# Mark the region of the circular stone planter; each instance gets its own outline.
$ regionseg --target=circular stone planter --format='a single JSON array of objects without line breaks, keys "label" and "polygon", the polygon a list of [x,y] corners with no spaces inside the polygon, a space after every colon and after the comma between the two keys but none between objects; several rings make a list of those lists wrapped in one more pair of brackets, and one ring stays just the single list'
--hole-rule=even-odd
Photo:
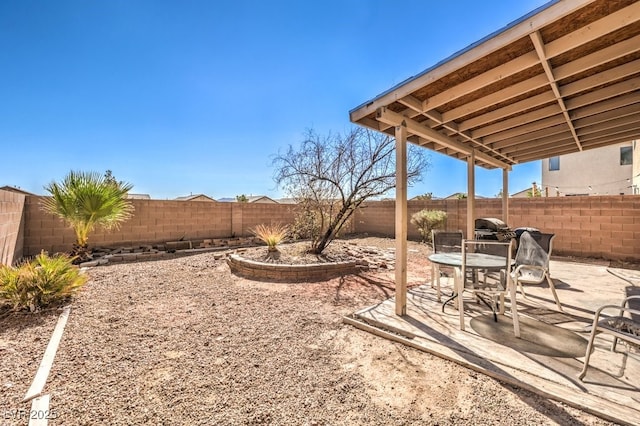
[{"label": "circular stone planter", "polygon": [[234,274],[250,279],[259,281],[296,282],[321,281],[335,277],[350,274],[357,273],[360,269],[356,261],[349,261],[305,264],[301,265],[281,264],[276,264],[256,261],[245,258],[237,254],[230,254],[227,258],[227,263]]}]

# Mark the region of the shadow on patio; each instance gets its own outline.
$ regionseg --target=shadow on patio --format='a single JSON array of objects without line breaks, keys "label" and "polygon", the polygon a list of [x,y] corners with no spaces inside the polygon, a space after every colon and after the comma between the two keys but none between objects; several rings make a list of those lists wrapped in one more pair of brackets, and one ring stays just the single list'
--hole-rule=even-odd
[{"label": "shadow on patio", "polygon": [[[598,335],[588,371],[583,383],[576,378],[582,367],[594,311],[600,306],[607,304],[618,305],[625,296],[640,293],[640,271],[610,270],[602,265],[552,260],[550,268],[564,312],[557,311],[551,292],[546,284],[526,286],[527,298],[518,293],[518,311],[520,315],[521,339],[514,338],[511,317],[502,315],[494,323],[492,314],[484,305],[476,303],[465,292],[465,331],[460,331],[458,312],[451,303],[442,312],[442,304],[436,300],[436,291],[428,284],[410,289],[407,296],[407,316],[395,316],[395,300],[391,298],[377,305],[363,309],[343,320],[362,329],[453,361],[502,381],[560,401],[615,422],[625,424],[638,424],[640,415],[640,349],[619,343],[616,353],[610,352],[611,340],[609,335]],[[444,290],[450,290],[452,283],[443,278]]]}]

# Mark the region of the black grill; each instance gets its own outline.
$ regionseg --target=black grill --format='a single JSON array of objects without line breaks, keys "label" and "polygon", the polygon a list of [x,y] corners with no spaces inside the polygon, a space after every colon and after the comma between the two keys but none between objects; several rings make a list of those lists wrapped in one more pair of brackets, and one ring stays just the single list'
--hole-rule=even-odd
[{"label": "black grill", "polygon": [[513,238],[519,237],[519,234],[512,230],[501,220],[497,218],[479,218],[475,220],[475,238],[479,240],[507,241]]}]

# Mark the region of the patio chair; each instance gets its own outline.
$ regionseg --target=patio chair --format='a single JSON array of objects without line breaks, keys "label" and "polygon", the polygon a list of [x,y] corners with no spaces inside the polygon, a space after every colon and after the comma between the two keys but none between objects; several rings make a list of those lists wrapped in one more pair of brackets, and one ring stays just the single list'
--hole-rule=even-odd
[{"label": "patio chair", "polygon": [[515,240],[513,238],[508,242],[477,240],[463,240],[462,249],[462,266],[457,277],[458,287],[458,305],[461,330],[464,330],[464,307],[463,294],[465,290],[470,291],[493,311],[494,321],[498,321],[497,313],[505,314],[505,294],[509,293],[515,337],[520,337],[520,330],[517,310],[515,284],[510,273],[512,263]]},{"label": "patio chair", "polygon": [[[433,253],[440,253],[461,252],[463,236],[462,230],[452,231],[432,230],[432,235]],[[441,271],[441,266],[432,263],[432,278],[431,287],[434,288],[434,282],[435,282],[437,293],[437,300],[441,302],[441,295],[440,278],[443,271]],[[452,272],[452,268],[445,267],[445,270],[448,269]]]},{"label": "patio chair", "polygon": [[546,280],[551,290],[559,311],[564,311],[558,297],[553,281],[550,276],[549,266],[549,262],[552,251],[552,245],[555,234],[539,233],[534,236],[528,232],[523,232],[520,237],[515,260],[515,269],[512,274],[512,277],[524,298],[527,299],[523,284],[539,284]]},{"label": "patio chair", "polygon": [[[613,336],[611,351],[615,351],[619,339],[625,340],[626,342],[640,346],[640,310],[631,307],[629,301],[635,299],[640,301],[640,295],[625,297],[620,306],[612,305],[605,305],[601,307],[596,311],[585,356],[584,365],[582,370],[578,376],[581,381],[586,374],[596,334],[601,332],[609,334]],[[608,309],[614,309],[618,311],[617,316],[603,317],[601,319],[602,312]]]}]

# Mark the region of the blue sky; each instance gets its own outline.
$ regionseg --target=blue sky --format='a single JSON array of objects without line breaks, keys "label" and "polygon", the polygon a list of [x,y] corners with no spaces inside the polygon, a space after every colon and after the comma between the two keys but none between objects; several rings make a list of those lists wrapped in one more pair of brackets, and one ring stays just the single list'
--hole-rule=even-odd
[{"label": "blue sky", "polygon": [[[322,134],[350,129],[348,111],[547,2],[543,0],[498,1],[372,0],[273,1],[160,0],[2,0],[0,10],[0,185],[12,185],[41,195],[45,184],[62,178],[71,170],[112,171],[117,178],[134,184],[133,191],[164,199],[201,192],[215,198],[247,194],[282,197],[273,180],[272,156],[289,145],[298,145],[308,127]],[[441,196],[466,191],[466,163],[430,152],[432,166],[421,183],[409,188],[409,197],[428,192]],[[540,162],[516,166],[510,176],[510,192],[516,192],[540,180]],[[502,186],[502,172],[477,168],[477,194],[494,197]]]}]

